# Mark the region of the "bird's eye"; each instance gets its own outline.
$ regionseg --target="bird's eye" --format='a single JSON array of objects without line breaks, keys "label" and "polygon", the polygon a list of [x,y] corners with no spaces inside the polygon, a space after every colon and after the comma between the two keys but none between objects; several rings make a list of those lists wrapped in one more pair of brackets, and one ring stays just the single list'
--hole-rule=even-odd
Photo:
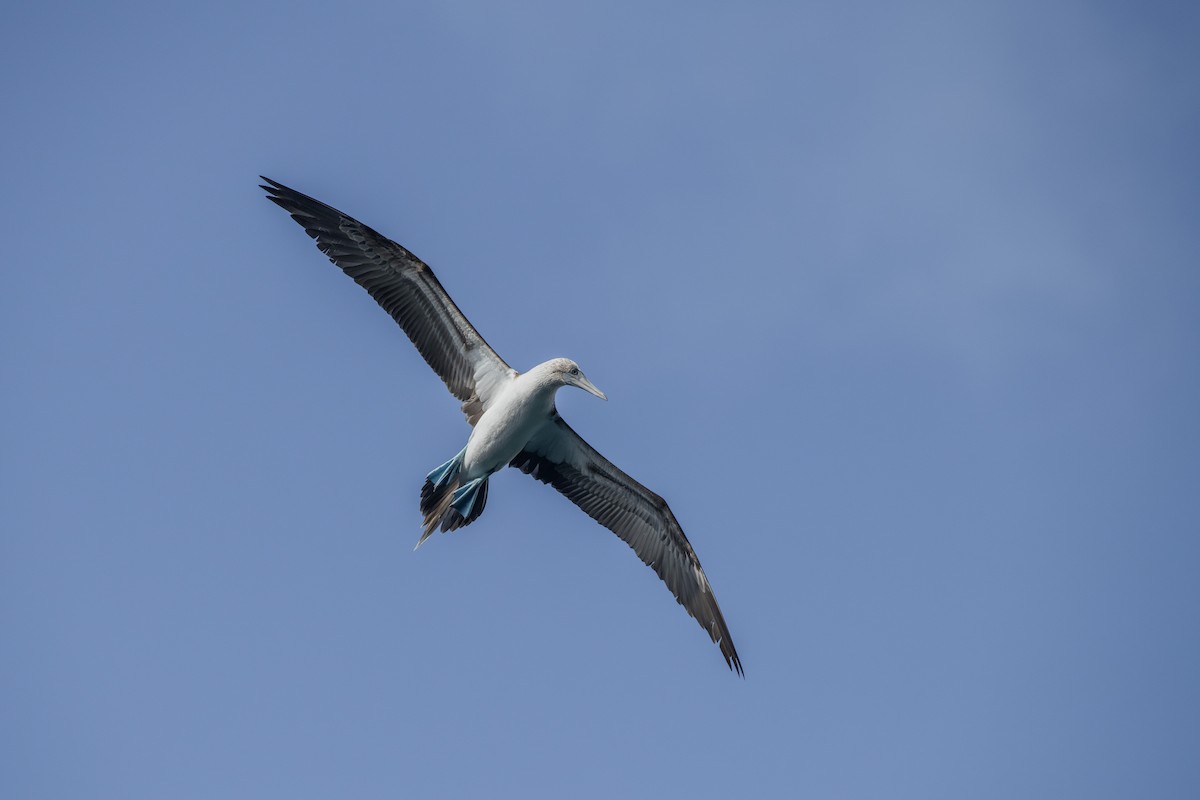
[{"label": "bird's eye", "polygon": [[570,370],[570,374],[574,375],[578,375],[580,370],[576,367],[572,367]]}]

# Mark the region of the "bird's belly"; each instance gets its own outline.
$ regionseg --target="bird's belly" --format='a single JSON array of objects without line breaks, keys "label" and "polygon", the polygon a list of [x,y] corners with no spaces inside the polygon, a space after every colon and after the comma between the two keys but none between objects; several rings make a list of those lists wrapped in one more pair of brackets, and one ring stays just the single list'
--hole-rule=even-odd
[{"label": "bird's belly", "polygon": [[525,446],[539,427],[547,421],[549,415],[541,410],[513,403],[498,405],[487,410],[478,421],[468,441],[462,467],[464,482],[491,474],[507,465]]}]

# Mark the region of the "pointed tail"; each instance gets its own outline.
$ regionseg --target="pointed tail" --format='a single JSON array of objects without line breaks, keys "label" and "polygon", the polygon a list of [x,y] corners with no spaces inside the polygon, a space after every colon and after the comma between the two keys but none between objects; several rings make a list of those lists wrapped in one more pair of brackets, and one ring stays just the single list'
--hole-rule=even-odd
[{"label": "pointed tail", "polygon": [[469,524],[479,517],[486,505],[488,478],[476,478],[462,486],[460,479],[461,462],[465,452],[465,448],[459,454],[430,473],[422,487],[420,508],[424,518],[422,535],[414,549],[419,548],[439,527],[442,532],[452,531]]}]

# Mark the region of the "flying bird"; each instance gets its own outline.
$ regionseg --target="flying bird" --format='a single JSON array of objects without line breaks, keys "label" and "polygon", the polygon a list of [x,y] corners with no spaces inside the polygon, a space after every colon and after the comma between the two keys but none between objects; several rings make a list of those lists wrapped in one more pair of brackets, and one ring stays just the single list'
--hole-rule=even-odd
[{"label": "flying bird", "polygon": [[555,358],[522,373],[513,369],[489,346],[452,300],[430,268],[410,251],[342,212],[263,176],[267,198],[286,210],[331,261],[364,288],[394,319],[458,400],[472,430],[463,450],[427,475],[419,499],[424,525],[417,548],[436,530],[453,531],[477,521],[486,506],[489,476],[509,465],[555,488],[587,514],[621,538],[661,578],[678,601],[718,645],[729,668],[744,676],[742,665],[709,582],[695,552],[666,502],[606,459],[573,430],[556,411],[555,396],[559,387],[574,386],[606,400],[605,396],[569,358]]}]

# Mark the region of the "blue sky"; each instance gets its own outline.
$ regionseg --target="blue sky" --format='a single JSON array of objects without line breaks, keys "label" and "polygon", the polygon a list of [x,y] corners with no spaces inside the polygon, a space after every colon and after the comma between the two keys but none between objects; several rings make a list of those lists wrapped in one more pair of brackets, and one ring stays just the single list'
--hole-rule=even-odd
[{"label": "blue sky", "polygon": [[[0,296],[0,624],[0,794],[10,798],[803,796],[859,798],[1186,797],[1200,781],[1200,440],[1199,15],[1176,4],[536,4],[272,3],[268,4],[28,4],[8,11],[0,81],[5,110],[0,206],[9,240]],[[414,552],[422,476],[459,450],[469,433],[456,405],[393,323],[255,188],[260,172],[321,198],[402,242],[427,261],[489,342],[518,369],[561,354],[576,359],[611,401],[564,391],[560,410],[603,453],[668,498],[704,563],[747,669],[745,682],[729,675],[717,650],[627,548],[546,487],[512,471],[496,477],[481,521]]]}]

